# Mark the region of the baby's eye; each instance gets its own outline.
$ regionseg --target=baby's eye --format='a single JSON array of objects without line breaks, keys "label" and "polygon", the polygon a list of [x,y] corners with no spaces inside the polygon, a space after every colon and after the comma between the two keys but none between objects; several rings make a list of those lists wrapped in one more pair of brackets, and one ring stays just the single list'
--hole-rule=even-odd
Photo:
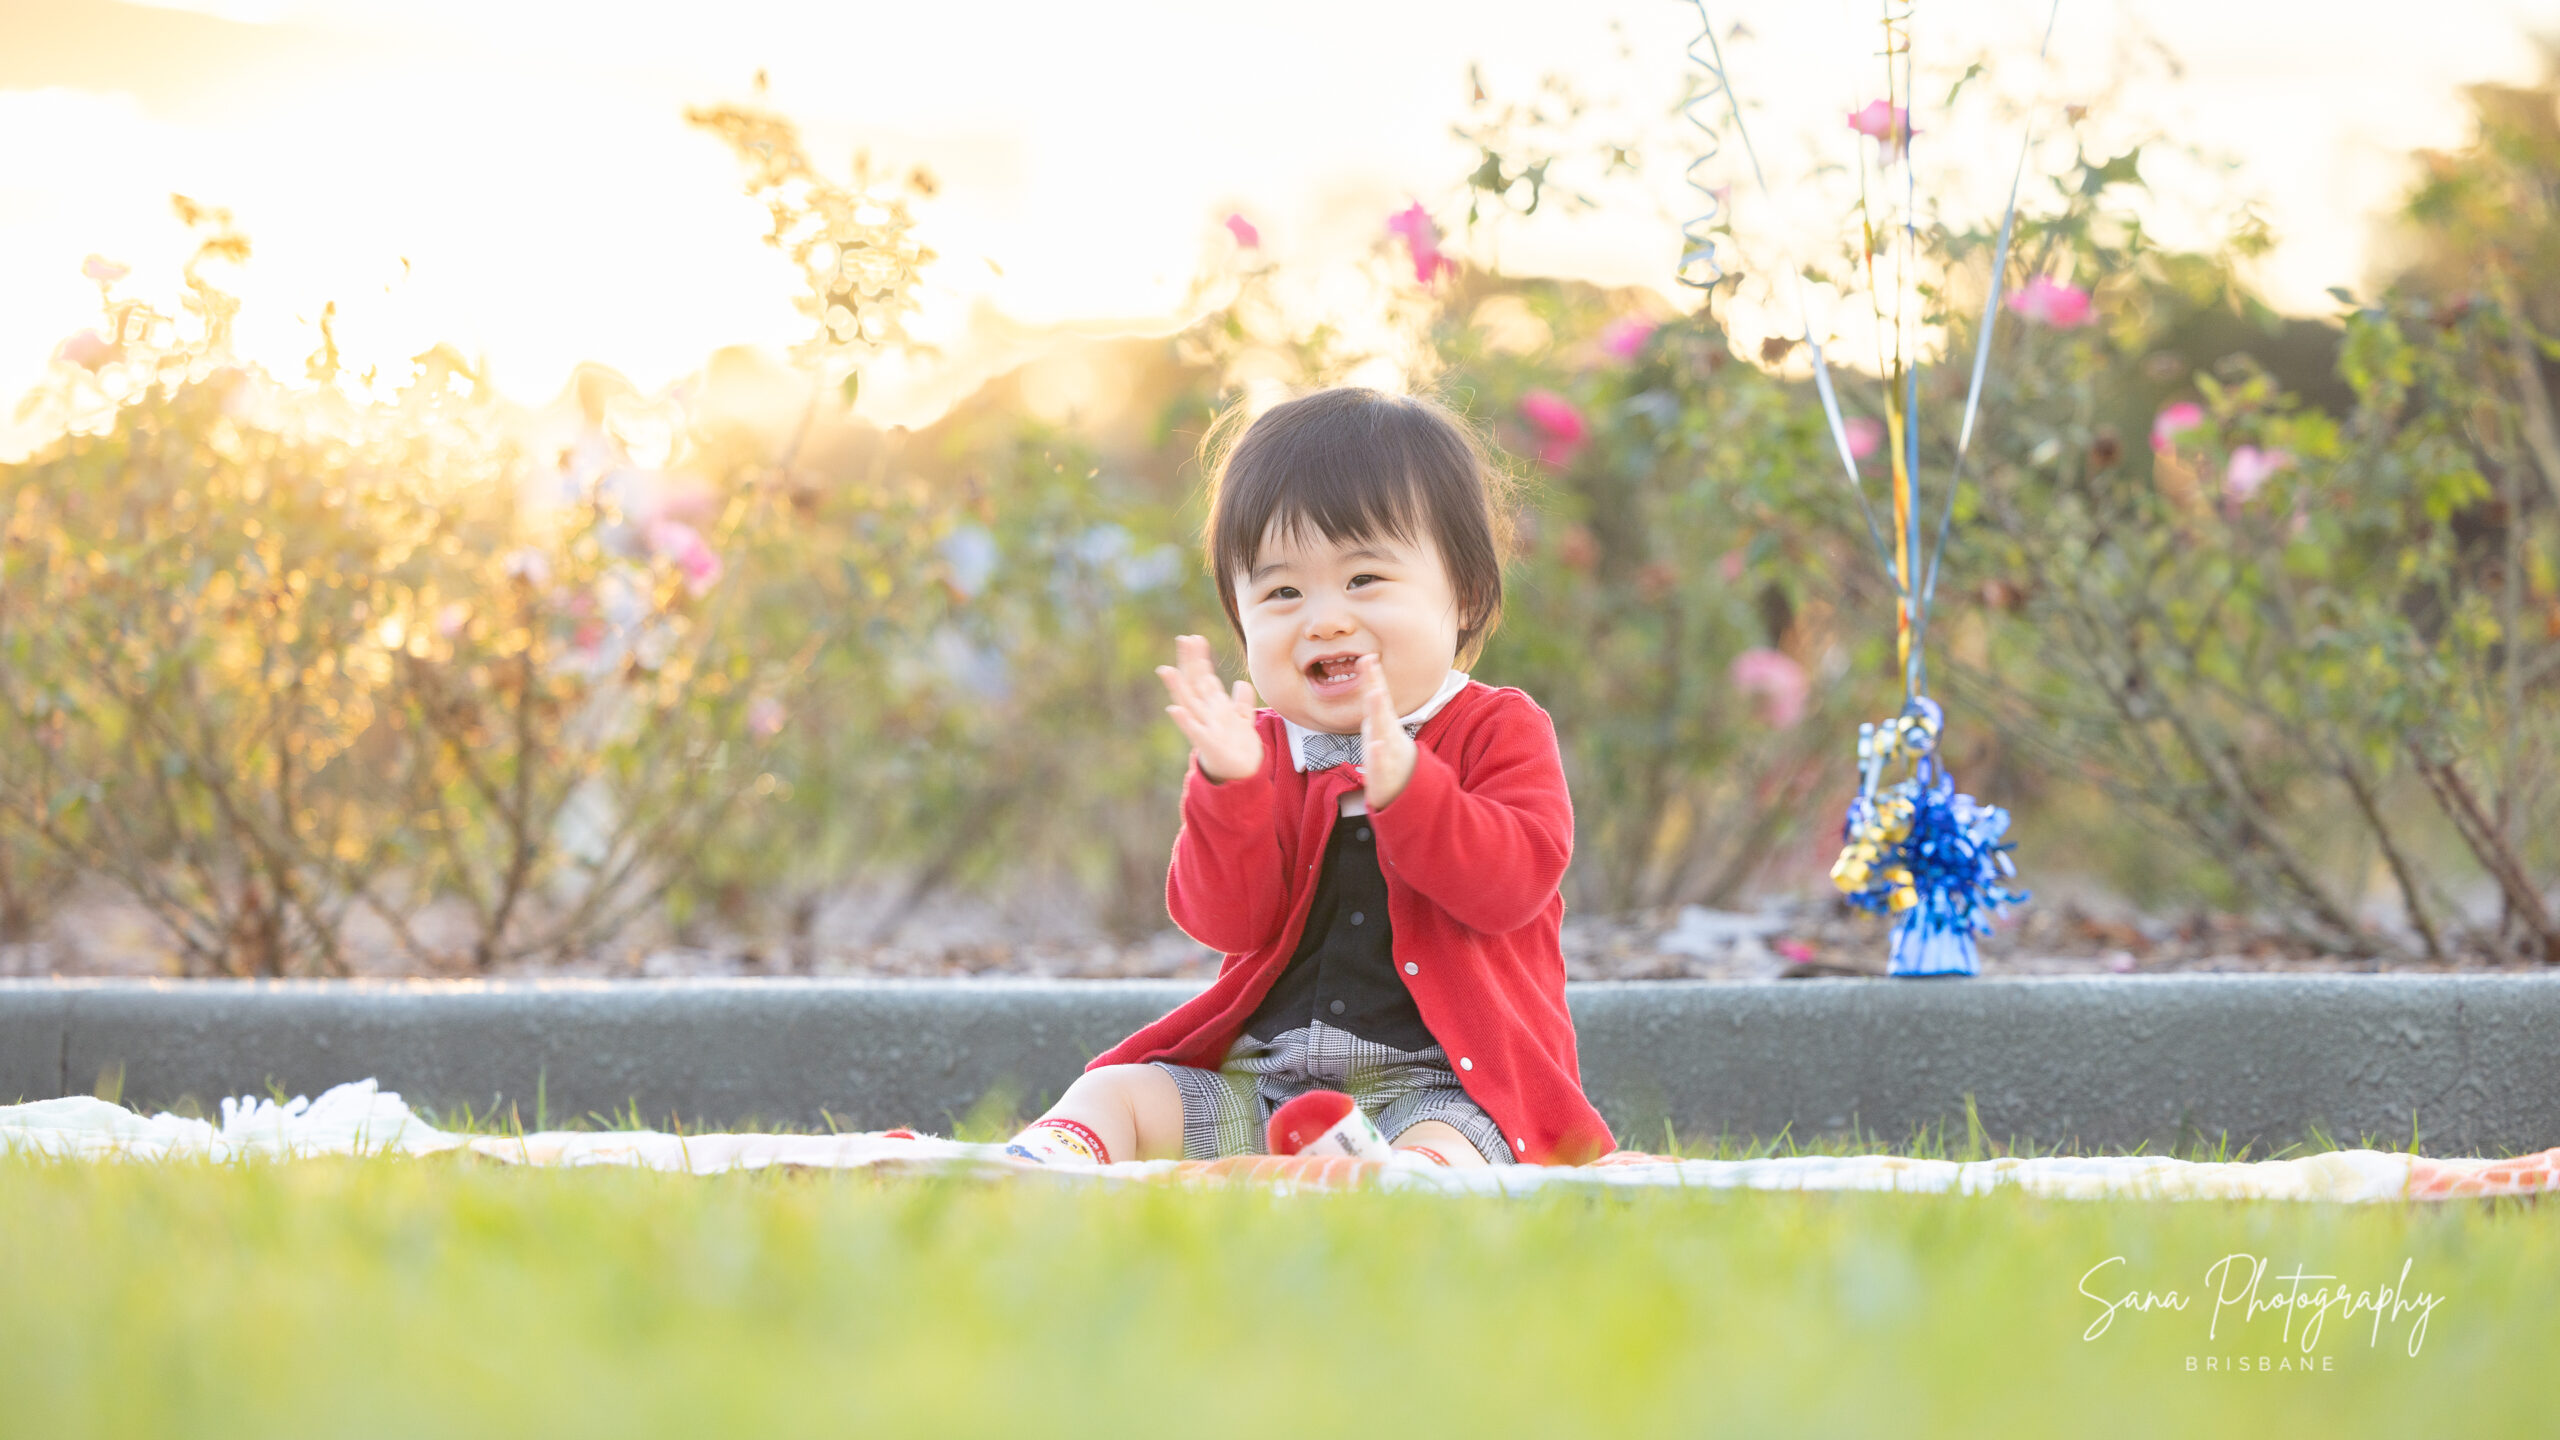
[{"label": "baby's eye", "polygon": [[1267,600],[1293,600],[1300,597],[1300,593],[1295,587],[1287,586],[1280,586],[1275,588],[1265,596]]},{"label": "baby's eye", "polygon": [[1382,578],[1373,574],[1362,573],[1353,577],[1349,583],[1351,588],[1359,588],[1369,583],[1378,581]]}]

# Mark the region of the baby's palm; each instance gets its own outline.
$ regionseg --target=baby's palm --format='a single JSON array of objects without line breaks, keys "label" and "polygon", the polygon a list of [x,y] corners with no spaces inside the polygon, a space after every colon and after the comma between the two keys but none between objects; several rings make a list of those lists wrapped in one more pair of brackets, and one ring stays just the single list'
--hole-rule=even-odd
[{"label": "baby's palm", "polygon": [[1203,769],[1214,780],[1240,779],[1261,770],[1265,749],[1255,721],[1256,699],[1251,684],[1239,678],[1230,690],[1221,686],[1204,636],[1177,636],[1177,665],[1156,668],[1173,701],[1165,709],[1191,744]]}]

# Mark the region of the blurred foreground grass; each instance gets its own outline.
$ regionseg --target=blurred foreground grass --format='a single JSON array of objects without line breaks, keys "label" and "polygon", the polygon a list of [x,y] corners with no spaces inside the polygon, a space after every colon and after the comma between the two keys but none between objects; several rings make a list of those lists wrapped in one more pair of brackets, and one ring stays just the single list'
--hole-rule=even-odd
[{"label": "blurred foreground grass", "polygon": [[[1884,1426],[1961,1434],[2441,1434],[2477,1422],[2533,1434],[2548,1404],[2535,1377],[2560,1344],[2560,1212],[2548,1206],[2094,1205],[2022,1199],[1673,1193],[1506,1202],[1372,1194],[1287,1196],[775,1174],[702,1179],[613,1171],[523,1171],[450,1158],[238,1166],[0,1163],[0,1433],[39,1436],[1307,1434],[1331,1430],[1557,1434],[1842,1433]],[[2363,1290],[2397,1281],[2444,1296],[2413,1359],[2409,1320],[2327,1320],[2308,1372],[2228,1373],[2234,1358],[2302,1359],[2277,1315],[2224,1311],[2211,1341],[2209,1266],[2235,1252],[2269,1260],[2262,1297],[2299,1264]],[[2082,1275],[2114,1255],[2092,1289],[2176,1289],[2196,1298],[2184,1312],[2123,1313],[2093,1342]]]}]

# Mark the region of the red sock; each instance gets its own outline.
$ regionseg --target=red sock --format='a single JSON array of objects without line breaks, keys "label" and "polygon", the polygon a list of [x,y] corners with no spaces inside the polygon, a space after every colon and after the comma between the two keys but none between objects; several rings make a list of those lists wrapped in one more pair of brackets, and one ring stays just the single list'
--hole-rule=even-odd
[{"label": "red sock", "polygon": [[1268,1152],[1274,1155],[1295,1155],[1357,1108],[1350,1095],[1330,1090],[1316,1090],[1304,1093],[1286,1102],[1275,1111],[1267,1125],[1266,1142]]},{"label": "red sock", "polygon": [[1318,1089],[1297,1096],[1276,1109],[1266,1129],[1266,1148],[1272,1155],[1320,1154],[1383,1160],[1392,1154],[1383,1137],[1347,1093]]}]

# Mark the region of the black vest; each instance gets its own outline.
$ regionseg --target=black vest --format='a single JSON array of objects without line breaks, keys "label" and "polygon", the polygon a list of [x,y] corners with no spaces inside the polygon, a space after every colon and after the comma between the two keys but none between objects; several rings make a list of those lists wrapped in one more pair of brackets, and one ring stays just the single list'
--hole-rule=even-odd
[{"label": "black vest", "polygon": [[1300,942],[1285,971],[1244,1026],[1249,1035],[1266,1041],[1316,1020],[1370,1042],[1403,1051],[1422,1051],[1436,1044],[1395,966],[1385,884],[1368,815],[1340,816],[1333,826]]}]

